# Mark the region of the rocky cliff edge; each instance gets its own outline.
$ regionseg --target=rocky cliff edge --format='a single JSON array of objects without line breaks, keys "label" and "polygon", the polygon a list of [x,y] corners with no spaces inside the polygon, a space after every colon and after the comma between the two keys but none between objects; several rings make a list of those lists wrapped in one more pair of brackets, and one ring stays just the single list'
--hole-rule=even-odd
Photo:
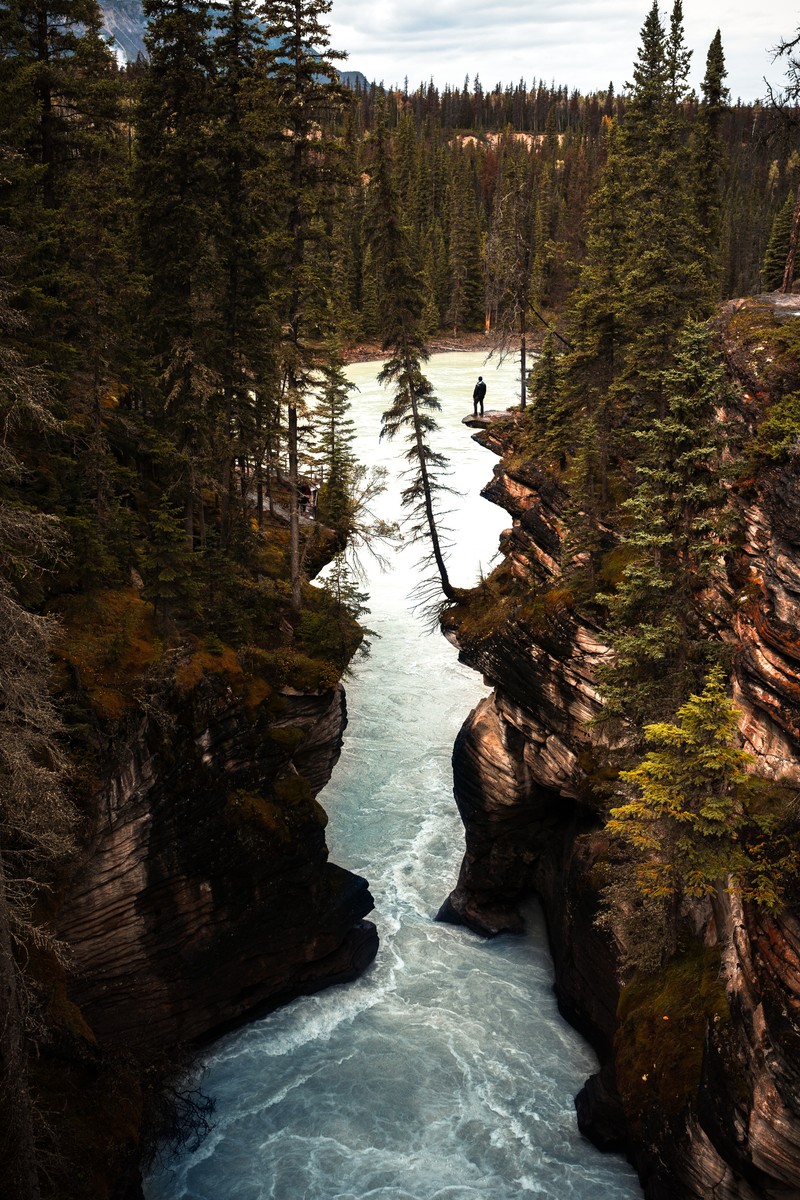
[{"label": "rocky cliff edge", "polygon": [[[515,453],[513,417],[476,435],[503,457],[484,495],[510,512],[512,524],[501,540],[504,559],[495,587],[445,616],[445,631],[460,648],[462,659],[484,675],[495,691],[468,716],[453,750],[455,796],[466,830],[466,851],[458,882],[439,915],[489,935],[522,929],[519,901],[536,891],[544,905],[555,959],[557,992],[563,1012],[595,1043],[603,1065],[576,1100],[581,1129],[603,1149],[625,1149],[638,1167],[648,1200],[787,1200],[800,1197],[800,927],[795,903],[774,917],[724,891],[685,914],[697,928],[697,952],[651,980],[620,985],[619,947],[611,933],[595,924],[610,851],[593,796],[604,781],[611,742],[592,720],[602,708],[596,669],[609,653],[599,626],[576,610],[560,583],[560,551],[565,530],[563,498],[556,484]],[[757,759],[757,773],[793,786],[800,783],[800,463],[794,452],[787,460],[742,483],[731,497],[745,534],[730,562],[718,609],[726,614],[717,633],[734,648],[734,699],[741,712],[741,742]],[[793,313],[777,312],[768,299],[727,305],[719,324],[721,341],[736,388],[736,403],[723,418],[751,430],[797,369],[774,352],[779,319],[797,319]]]}]

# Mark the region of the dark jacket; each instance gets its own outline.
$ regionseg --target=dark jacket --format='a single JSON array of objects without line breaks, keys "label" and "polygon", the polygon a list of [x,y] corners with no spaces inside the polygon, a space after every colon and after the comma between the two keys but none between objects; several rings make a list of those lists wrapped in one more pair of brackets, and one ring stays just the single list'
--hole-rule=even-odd
[{"label": "dark jacket", "polygon": [[485,397],[487,389],[486,384],[482,379],[476,385],[473,394],[473,401],[477,403],[482,403]]}]

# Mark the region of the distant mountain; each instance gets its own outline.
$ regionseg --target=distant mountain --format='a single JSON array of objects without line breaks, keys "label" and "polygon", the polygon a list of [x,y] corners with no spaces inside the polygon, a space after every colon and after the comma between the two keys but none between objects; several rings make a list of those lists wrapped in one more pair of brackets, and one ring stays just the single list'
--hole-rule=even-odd
[{"label": "distant mountain", "polygon": [[370,86],[366,76],[360,71],[347,70],[338,72],[342,83],[354,90],[358,88],[365,90]]},{"label": "distant mountain", "polygon": [[113,0],[112,3],[101,4],[104,20],[104,28],[113,40],[113,47],[120,61],[135,62],[139,55],[145,55],[144,38],[146,23],[141,0]]},{"label": "distant mountain", "polygon": [[[104,18],[104,29],[112,39],[113,47],[118,59],[123,62],[135,62],[139,55],[146,56],[144,41],[146,23],[141,0],[109,0],[101,6]],[[352,88],[367,88],[369,84],[365,76],[360,71],[340,71],[340,77],[343,83]]]}]

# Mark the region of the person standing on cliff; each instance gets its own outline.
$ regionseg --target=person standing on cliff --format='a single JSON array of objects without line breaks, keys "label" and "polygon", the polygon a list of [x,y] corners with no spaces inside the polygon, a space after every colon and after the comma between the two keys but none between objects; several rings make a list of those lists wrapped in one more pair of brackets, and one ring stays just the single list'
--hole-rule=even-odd
[{"label": "person standing on cliff", "polygon": [[473,404],[474,416],[478,416],[478,407],[480,407],[480,415],[484,416],[484,400],[487,389],[486,384],[483,380],[482,376],[479,376],[473,392]]}]

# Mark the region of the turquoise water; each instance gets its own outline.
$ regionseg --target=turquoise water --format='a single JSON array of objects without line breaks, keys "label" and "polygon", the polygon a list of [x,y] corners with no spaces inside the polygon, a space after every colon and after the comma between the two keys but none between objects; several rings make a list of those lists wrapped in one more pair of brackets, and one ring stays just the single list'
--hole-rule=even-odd
[{"label": "turquoise water", "polygon": [[[479,676],[458,664],[455,650],[410,611],[418,550],[411,548],[391,554],[391,571],[371,577],[369,625],[382,636],[348,685],[349,728],[335,776],[320,798],[330,816],[328,836],[332,859],[370,879],[382,943],[377,961],[361,980],[300,1000],[220,1041],[208,1055],[204,1089],[216,1098],[216,1127],[200,1149],[164,1166],[146,1182],[147,1200],[615,1200],[642,1196],[634,1172],[623,1159],[598,1153],[577,1131],[572,1097],[596,1066],[592,1051],[559,1016],[552,993],[552,970],[539,911],[532,906],[529,936],[484,942],[466,931],[434,923],[432,917],[455,882],[463,849],[463,831],[453,802],[450,758],[455,735],[468,712],[487,691]],[[454,584],[472,584],[482,564],[487,569],[509,516],[478,498],[496,460],[474,443],[462,423],[478,372],[488,378],[487,409],[515,402],[515,364],[496,370],[477,354],[446,354],[433,357],[428,369],[444,408],[437,447],[450,457],[463,498],[453,500],[451,574]],[[396,469],[401,448],[377,442],[386,397],[375,382],[376,364],[351,367],[361,459]],[[381,502],[385,516],[397,516],[397,481]]]}]

